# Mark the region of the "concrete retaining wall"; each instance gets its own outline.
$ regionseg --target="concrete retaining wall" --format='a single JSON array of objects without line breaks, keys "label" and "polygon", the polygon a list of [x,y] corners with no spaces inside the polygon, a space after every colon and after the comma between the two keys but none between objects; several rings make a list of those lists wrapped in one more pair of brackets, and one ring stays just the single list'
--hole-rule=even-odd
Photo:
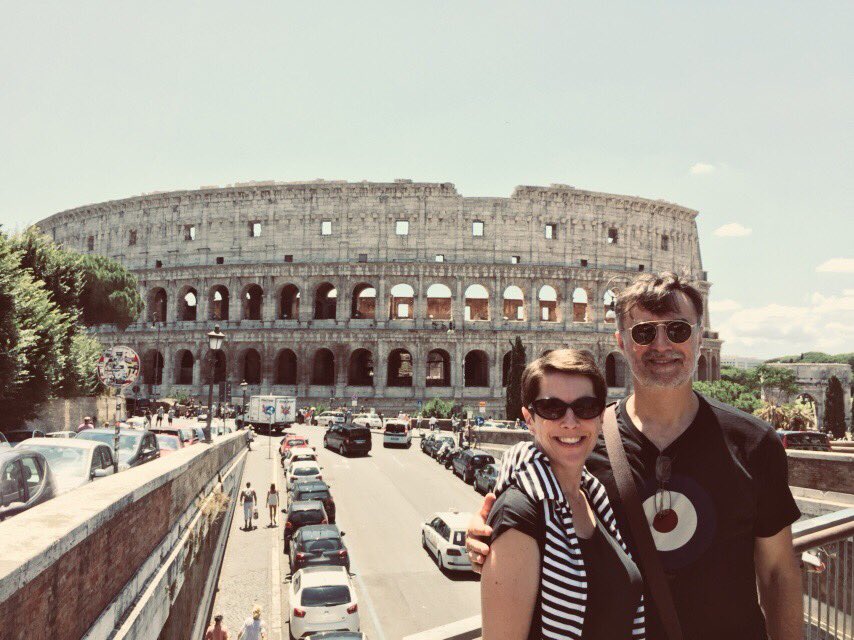
[{"label": "concrete retaining wall", "polygon": [[854,454],[839,452],[824,452],[788,450],[789,484],[793,486],[841,494],[854,494]]},{"label": "concrete retaining wall", "polygon": [[67,399],[61,398],[49,400],[41,406],[37,417],[26,422],[25,428],[37,428],[49,432],[67,430],[75,430],[78,425],[82,423],[85,416],[95,417],[100,426],[115,419],[117,400],[122,406],[122,415],[126,415],[124,398],[98,396],[96,397],[82,397]]}]

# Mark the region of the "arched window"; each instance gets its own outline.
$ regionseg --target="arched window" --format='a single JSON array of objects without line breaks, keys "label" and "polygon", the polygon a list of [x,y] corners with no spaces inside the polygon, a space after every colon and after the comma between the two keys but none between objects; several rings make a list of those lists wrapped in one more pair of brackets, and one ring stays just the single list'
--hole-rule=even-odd
[{"label": "arched window", "polygon": [[376,289],[371,285],[366,283],[362,283],[354,287],[351,308],[351,318],[356,319],[374,319],[376,312]]},{"label": "arched window", "polygon": [[486,288],[479,284],[472,284],[465,291],[464,297],[465,311],[465,320],[470,321],[489,321],[489,294]]},{"label": "arched window", "polygon": [[389,317],[392,319],[410,319],[414,318],[414,290],[410,285],[401,283],[392,287],[390,291],[390,302]]},{"label": "arched window", "polygon": [[374,382],[374,370],[372,353],[366,349],[360,348],[355,350],[351,353],[348,365],[348,377],[347,384],[351,386],[373,386]]},{"label": "arched window", "polygon": [[335,362],[333,353],[329,349],[321,348],[316,351],[313,359],[313,363],[311,379],[311,384],[316,385],[328,385],[330,386],[335,384]]},{"label": "arched window", "polygon": [[163,382],[163,375],[164,359],[162,353],[156,350],[152,350],[147,353],[143,370],[145,383],[152,385],[161,385]]},{"label": "arched window", "polygon": [[573,322],[588,322],[590,319],[588,313],[588,296],[586,290],[579,287],[574,290],[572,295],[573,309]]},{"label": "arched window", "polygon": [[449,287],[439,282],[429,286],[426,293],[427,301],[427,313],[428,319],[435,320],[450,320],[452,317],[452,293]]},{"label": "arched window", "polygon": [[224,285],[217,285],[211,289],[209,305],[209,319],[214,320],[229,320],[229,291]]},{"label": "arched window", "polygon": [[247,286],[244,292],[243,309],[243,319],[250,320],[262,320],[262,312],[263,290],[257,283]]},{"label": "arched window", "polygon": [[279,299],[279,319],[298,319],[299,315],[300,293],[299,289],[294,284],[288,284],[281,288]]},{"label": "arched window", "polygon": [[275,364],[275,376],[274,380],[276,385],[297,385],[297,359],[295,353],[289,349],[283,349],[278,353]]},{"label": "arched window", "polygon": [[426,386],[431,387],[446,387],[450,386],[450,357],[447,351],[440,349],[434,349],[429,352],[427,357]]},{"label": "arched window", "polygon": [[181,350],[176,355],[175,361],[176,365],[175,379],[175,383],[179,385],[191,385],[193,382],[193,376],[194,358],[191,352],[187,350]]},{"label": "arched window", "polygon": [[485,387],[489,386],[489,367],[487,354],[483,351],[479,350],[473,350],[466,354],[464,366],[464,387]]},{"label": "arched window", "polygon": [[168,299],[166,291],[162,288],[156,288],[149,293],[149,322],[162,323],[166,321],[167,313],[167,303]]},{"label": "arched window", "polygon": [[709,380],[708,367],[707,361],[705,355],[700,355],[698,359],[697,370],[697,377],[698,381],[705,381]]},{"label": "arched window", "polygon": [[550,285],[543,285],[540,289],[538,295],[540,314],[540,321],[547,322],[558,322],[561,320],[560,315],[559,298],[556,290]]},{"label": "arched window", "polygon": [[257,350],[253,349],[248,349],[244,353],[243,360],[242,378],[250,385],[257,385],[261,383],[261,357]]},{"label": "arched window", "polygon": [[333,285],[327,282],[319,285],[315,291],[314,318],[319,320],[328,319],[335,319],[337,311],[337,291]]},{"label": "arched window", "polygon": [[503,319],[507,321],[524,321],[526,317],[523,292],[521,288],[515,285],[510,285],[504,291],[503,296]]},{"label": "arched window", "polygon": [[197,321],[198,300],[196,288],[188,287],[185,290],[179,301],[179,307],[178,318],[182,321]]},{"label": "arched window", "polygon": [[618,353],[611,353],[606,357],[605,370],[606,383],[608,387],[613,387],[622,388],[626,386],[626,366],[622,355]]},{"label": "arched window", "polygon": [[413,376],[413,365],[411,353],[404,349],[395,349],[389,354],[387,368],[387,385],[391,387],[408,387],[412,386]]}]

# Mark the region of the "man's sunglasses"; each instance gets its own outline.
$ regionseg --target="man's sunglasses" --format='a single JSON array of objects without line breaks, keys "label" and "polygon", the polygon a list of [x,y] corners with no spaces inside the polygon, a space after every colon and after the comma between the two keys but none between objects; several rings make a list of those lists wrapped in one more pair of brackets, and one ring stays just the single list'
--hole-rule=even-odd
[{"label": "man's sunglasses", "polygon": [[579,419],[591,419],[600,416],[605,408],[605,401],[594,397],[585,396],[568,403],[558,398],[541,398],[533,401],[528,408],[537,415],[548,420],[557,420],[563,418],[568,408],[572,410],[575,417]]},{"label": "man's sunglasses", "polygon": [[695,325],[689,323],[683,320],[673,320],[664,322],[643,322],[636,324],[630,328],[630,334],[634,343],[643,346],[649,345],[656,339],[658,326],[664,326],[666,335],[670,342],[677,344],[686,342],[692,335]]}]

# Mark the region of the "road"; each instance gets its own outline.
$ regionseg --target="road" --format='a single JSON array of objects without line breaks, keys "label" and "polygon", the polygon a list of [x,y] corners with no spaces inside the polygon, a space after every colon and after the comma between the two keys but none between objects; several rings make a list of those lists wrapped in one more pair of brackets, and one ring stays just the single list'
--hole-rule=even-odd
[{"label": "road", "polygon": [[346,533],[345,540],[352,557],[352,569],[360,594],[360,610],[364,630],[371,638],[391,640],[480,613],[479,582],[473,574],[441,573],[432,557],[421,547],[420,526],[431,512],[456,508],[462,511],[475,511],[483,499],[472,488],[421,451],[418,440],[414,440],[411,449],[383,448],[381,435],[374,433],[371,455],[366,457],[346,458],[322,448],[323,429],[316,427],[299,427],[297,431],[308,433],[312,444],[317,446],[325,479],[330,483],[337,509],[337,523]]}]

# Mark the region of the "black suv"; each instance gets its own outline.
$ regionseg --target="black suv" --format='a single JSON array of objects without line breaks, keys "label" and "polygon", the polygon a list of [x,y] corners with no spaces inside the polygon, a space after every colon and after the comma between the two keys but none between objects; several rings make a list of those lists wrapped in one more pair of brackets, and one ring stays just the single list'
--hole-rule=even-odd
[{"label": "black suv", "polygon": [[336,510],[335,503],[328,486],[324,481],[308,480],[306,481],[299,481],[294,484],[289,492],[290,500],[294,501],[317,500],[322,501],[329,520],[329,524],[334,524]]},{"label": "black suv", "polygon": [[371,433],[369,428],[351,423],[345,424],[334,424],[329,428],[324,436],[324,447],[330,449],[337,450],[339,454],[347,456],[351,454],[359,454],[366,455],[371,449]]},{"label": "black suv", "polygon": [[323,503],[317,500],[308,500],[304,501],[292,501],[287,509],[281,509],[286,515],[285,529],[284,536],[284,552],[288,553],[290,546],[290,542],[294,535],[304,526],[309,525],[328,524],[328,518]]},{"label": "black suv", "polygon": [[289,561],[291,574],[300,569],[307,566],[325,565],[344,566],[349,570],[350,566],[349,554],[342,540],[343,533],[334,525],[308,525],[300,529],[293,537],[289,557]]},{"label": "black suv", "polygon": [[494,464],[495,460],[493,456],[482,450],[476,449],[466,449],[455,458],[452,463],[452,469],[454,473],[459,475],[466,483],[471,483],[474,478],[475,471],[487,464]]}]

